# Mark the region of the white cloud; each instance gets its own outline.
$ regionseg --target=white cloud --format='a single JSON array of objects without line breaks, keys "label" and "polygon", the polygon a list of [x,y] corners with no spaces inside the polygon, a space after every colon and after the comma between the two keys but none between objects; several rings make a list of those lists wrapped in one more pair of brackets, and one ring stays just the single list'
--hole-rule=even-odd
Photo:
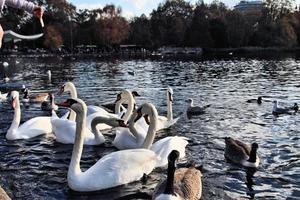
[{"label": "white cloud", "polygon": [[122,17],[123,15],[126,19],[130,19],[134,17],[136,15],[131,11],[127,10],[123,10],[122,13]]},{"label": "white cloud", "polygon": [[102,4],[96,4],[84,3],[80,3],[82,4],[77,4],[76,7],[78,10],[81,9],[86,9],[91,10],[101,8],[103,8]]},{"label": "white cloud", "polygon": [[133,4],[136,9],[141,9],[145,8],[145,6],[150,2],[154,0],[126,0],[129,2],[132,4]]}]

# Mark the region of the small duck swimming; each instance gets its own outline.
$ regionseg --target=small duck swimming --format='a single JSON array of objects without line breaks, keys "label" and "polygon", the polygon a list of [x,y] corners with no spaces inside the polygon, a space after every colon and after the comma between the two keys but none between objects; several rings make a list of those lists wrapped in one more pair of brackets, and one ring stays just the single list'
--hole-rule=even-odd
[{"label": "small duck swimming", "polygon": [[28,102],[35,103],[40,103],[46,101],[46,100],[48,97],[48,93],[29,93],[29,89],[28,88],[24,88],[23,91],[24,95],[22,101],[28,103]]},{"label": "small duck swimming", "polygon": [[253,103],[262,104],[262,97],[260,96],[256,99],[250,99],[245,102],[249,103]]},{"label": "small duck swimming", "polygon": [[274,106],[273,104],[272,114],[277,116],[278,115],[283,114],[287,114],[291,115],[292,114],[291,112],[291,108],[284,108],[278,107],[278,103],[276,99],[275,101],[273,101]]},{"label": "small duck swimming", "polygon": [[210,107],[210,105],[206,105],[202,107],[200,106],[194,106],[193,101],[194,100],[190,98],[187,100],[185,101],[189,104],[188,105],[186,112],[188,116],[195,115],[200,115],[205,113],[206,108]]}]

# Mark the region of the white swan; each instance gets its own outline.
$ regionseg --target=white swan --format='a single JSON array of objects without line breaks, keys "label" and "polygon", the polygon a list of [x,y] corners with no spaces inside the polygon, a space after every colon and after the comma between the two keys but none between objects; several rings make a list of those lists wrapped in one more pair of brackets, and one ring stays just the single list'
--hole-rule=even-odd
[{"label": "white swan", "polygon": [[51,124],[50,117],[36,117],[29,120],[25,122],[19,127],[20,123],[21,115],[20,103],[19,98],[19,92],[15,91],[11,91],[10,98],[11,104],[14,109],[14,118],[10,127],[8,131],[7,132],[6,137],[8,140],[27,139],[43,134],[51,133],[52,132],[52,128]]},{"label": "white swan", "polygon": [[158,121],[157,130],[167,129],[168,128],[173,125],[178,121],[179,117],[174,119],[173,118],[173,112],[172,108],[173,100],[173,89],[170,87],[168,87],[167,92],[167,117],[163,116],[158,116]]},{"label": "white swan", "polygon": [[[180,137],[176,136],[164,138],[156,142],[152,145],[155,136],[156,130],[153,130],[153,127],[156,127],[158,122],[158,116],[156,108],[151,103],[145,103],[136,110],[129,121],[129,125],[130,131],[124,131],[117,133],[115,138],[112,144],[119,149],[144,148],[146,146],[150,146],[150,149],[156,153],[156,155],[160,157],[160,160],[157,162],[156,167],[162,167],[168,164],[168,155],[172,150],[176,150],[180,152],[180,158],[185,157],[185,148],[188,143],[186,137]],[[150,125],[146,134],[143,129],[136,129],[135,122],[141,118],[142,116],[150,118]]]},{"label": "white swan", "polygon": [[80,161],[82,153],[85,133],[83,126],[85,128],[87,107],[83,101],[79,99],[70,99],[65,102],[72,110],[76,112],[76,136],[72,154],[72,156],[68,171],[68,184],[71,189],[81,192],[101,190],[129,183],[138,180],[143,177],[144,174],[149,174],[154,168],[157,158],[153,151],[146,149],[123,150],[111,153],[103,157],[99,160],[94,165],[83,172],[80,168]]},{"label": "white swan", "polygon": [[[71,82],[67,82],[61,86],[58,94],[60,95],[65,92],[70,92],[70,94],[71,98],[76,99],[77,97],[77,91],[75,85]],[[87,115],[90,115],[97,112],[100,112],[104,114],[108,114],[108,112],[103,108],[96,106],[91,105],[87,107]],[[74,121],[75,121],[75,115],[72,109],[70,115],[69,120]]]}]

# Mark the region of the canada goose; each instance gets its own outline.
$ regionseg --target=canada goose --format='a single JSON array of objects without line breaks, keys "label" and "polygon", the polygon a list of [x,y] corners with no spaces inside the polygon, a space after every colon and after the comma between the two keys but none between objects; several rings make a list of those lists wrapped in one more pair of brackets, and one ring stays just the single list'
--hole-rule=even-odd
[{"label": "canada goose", "polygon": [[48,97],[48,93],[30,93],[29,89],[28,88],[24,88],[23,91],[23,95],[24,93],[22,101],[25,102],[39,103],[45,101]]},{"label": "canada goose", "polygon": [[200,115],[205,113],[205,109],[209,107],[210,107],[210,105],[206,105],[202,107],[198,106],[194,106],[193,101],[193,99],[189,98],[189,99],[185,101],[188,103],[188,107],[186,113],[187,111],[187,115]]},{"label": "canada goose", "polygon": [[251,99],[247,100],[247,103],[253,103],[262,104],[262,97],[260,96],[256,99]]},{"label": "canada goose", "polygon": [[257,155],[258,144],[254,142],[251,146],[251,147],[244,143],[238,140],[235,140],[230,137],[226,137],[225,140],[225,153],[224,155],[226,159],[236,164],[239,164],[245,167],[254,167],[254,168],[258,167],[260,160],[258,156]]},{"label": "canada goose", "polygon": [[41,105],[41,109],[45,111],[58,110],[58,107],[55,103],[54,98],[54,94],[50,93],[48,93],[49,98],[49,102],[47,101],[43,101]]},{"label": "canada goose", "polygon": [[186,168],[182,168],[176,169],[176,165],[175,163],[179,156],[179,151],[173,150],[168,157],[168,164],[167,179],[157,185],[153,194],[152,197],[153,200],[199,200],[202,195],[202,184],[201,180],[202,174],[199,170],[194,167]]}]

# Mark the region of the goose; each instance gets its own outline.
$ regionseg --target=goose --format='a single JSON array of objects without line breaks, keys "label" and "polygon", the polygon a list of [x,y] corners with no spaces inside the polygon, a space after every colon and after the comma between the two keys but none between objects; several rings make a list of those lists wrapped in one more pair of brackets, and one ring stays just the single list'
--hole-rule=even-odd
[{"label": "goose", "polygon": [[0,91],[0,102],[8,100],[7,99],[8,93],[1,93]]},{"label": "goose", "polygon": [[189,98],[186,102],[188,103],[188,107],[186,111],[187,115],[200,115],[205,113],[206,108],[210,107],[210,105],[206,105],[202,107],[198,106],[194,106],[193,101],[193,99]]},{"label": "goose", "polygon": [[101,190],[123,185],[135,181],[140,180],[145,174],[148,175],[154,168],[158,158],[153,151],[146,149],[133,149],[114,152],[104,156],[93,165],[85,171],[82,171],[80,167],[80,162],[83,149],[84,137],[85,133],[84,129],[86,121],[86,117],[87,107],[81,99],[68,99],[63,105],[72,109],[76,114],[76,135],[70,164],[68,170],[67,180],[70,188],[75,191],[82,192],[87,192]]},{"label": "goose", "polygon": [[[158,157],[161,159],[157,162],[156,167],[162,167],[166,166],[168,161],[167,158],[169,154],[172,150],[176,150],[180,152],[180,158],[185,157],[185,149],[188,142],[188,138],[175,136],[171,137],[166,137],[152,144],[155,137],[156,129],[152,129],[157,126],[158,122],[158,116],[157,111],[154,105],[150,103],[145,103],[138,108],[132,115],[129,121],[129,129],[124,129],[123,131],[117,132],[113,144],[116,148],[121,149],[144,148],[147,146],[149,146],[151,150],[155,152]],[[136,122],[143,116],[146,118],[151,118],[145,120],[149,122],[149,126],[147,131],[145,134],[145,130],[141,128],[136,128]]]},{"label": "goose", "polygon": [[296,112],[294,113],[298,112],[299,108],[298,104],[297,103],[293,103],[295,104],[290,108]]},{"label": "goose", "polygon": [[195,168],[196,167],[182,168],[176,169],[176,161],[179,157],[179,151],[173,150],[168,157],[168,163],[167,178],[163,181],[159,183],[156,187],[152,196],[152,200],[199,200],[202,195],[202,183],[201,179],[202,175],[201,171]]},{"label": "goose", "polygon": [[50,93],[48,93],[49,98],[50,102],[46,101],[42,102],[41,107],[42,110],[47,111],[56,110],[54,111],[58,110],[58,107],[55,103],[54,98],[54,94]]},{"label": "goose", "polygon": [[262,105],[262,97],[260,96],[256,99],[250,99],[245,102],[250,103],[256,103],[260,105],[261,103]]},{"label": "goose", "polygon": [[287,114],[291,114],[291,108],[284,108],[278,107],[278,103],[276,99],[274,102],[273,100],[273,105],[272,114],[274,115]]},{"label": "goose", "polygon": [[24,94],[22,101],[28,103],[28,102],[33,103],[40,103],[46,101],[48,97],[48,93],[30,93],[29,89],[28,88],[24,88],[23,92]]},{"label": "goose", "polygon": [[[65,92],[70,92],[70,97],[76,99],[77,97],[77,91],[75,85],[71,82],[66,82],[61,86],[59,91],[58,94],[59,95],[63,94]],[[96,106],[91,105],[87,107],[87,115],[90,115],[94,113],[99,112],[104,114],[108,114],[108,112],[103,108]],[[70,115],[69,120],[74,121],[75,121],[75,116],[73,111],[71,109],[71,111]]]},{"label": "goose", "polygon": [[14,118],[10,127],[7,132],[6,137],[8,140],[29,139],[37,136],[43,134],[47,134],[52,132],[52,128],[51,124],[50,117],[36,117],[29,120],[25,122],[20,126],[21,113],[19,97],[19,92],[13,90],[10,94],[10,101],[11,105],[14,110]]},{"label": "goose", "polygon": [[226,137],[225,140],[225,153],[224,155],[226,159],[236,164],[239,164],[245,167],[249,167],[256,168],[258,167],[260,160],[257,154],[258,144],[254,143],[250,146],[238,140],[235,140],[230,137]]},{"label": "goose", "polygon": [[[115,111],[116,105],[116,101],[111,103],[102,104],[102,106],[113,112]],[[137,97],[141,96],[137,91],[133,91],[131,92],[133,97]],[[127,108],[128,106],[128,104],[124,104],[124,107]]]}]

